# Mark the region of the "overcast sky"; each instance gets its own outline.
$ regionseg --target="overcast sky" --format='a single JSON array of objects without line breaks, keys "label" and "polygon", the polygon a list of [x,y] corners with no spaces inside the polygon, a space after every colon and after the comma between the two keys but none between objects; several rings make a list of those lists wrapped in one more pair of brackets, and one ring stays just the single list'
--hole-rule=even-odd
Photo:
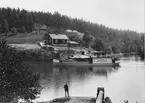
[{"label": "overcast sky", "polygon": [[144,25],[145,25],[144,22],[144,0],[1,0],[0,3],[0,7],[8,7],[23,8],[27,10],[40,11],[45,11],[52,12],[57,11],[62,14],[64,14],[68,16],[82,18],[85,20],[97,23],[102,24],[109,27],[121,29],[128,29],[133,30],[139,32],[145,32]]}]

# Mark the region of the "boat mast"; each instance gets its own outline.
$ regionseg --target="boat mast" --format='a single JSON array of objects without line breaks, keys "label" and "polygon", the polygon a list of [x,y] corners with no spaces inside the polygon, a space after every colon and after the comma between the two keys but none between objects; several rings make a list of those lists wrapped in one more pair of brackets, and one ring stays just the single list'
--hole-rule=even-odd
[{"label": "boat mast", "polygon": [[67,44],[68,46],[67,55],[68,57],[66,58],[69,58],[69,39]]},{"label": "boat mast", "polygon": [[143,33],[143,48],[144,52],[143,50],[144,56],[144,65],[145,63],[145,33]]}]

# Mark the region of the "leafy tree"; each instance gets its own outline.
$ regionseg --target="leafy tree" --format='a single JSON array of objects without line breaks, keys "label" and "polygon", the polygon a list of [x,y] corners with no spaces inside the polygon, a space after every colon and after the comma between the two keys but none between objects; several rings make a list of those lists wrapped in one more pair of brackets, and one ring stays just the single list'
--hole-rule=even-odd
[{"label": "leafy tree", "polygon": [[95,39],[94,44],[93,42],[92,48],[93,48],[98,51],[100,51],[104,50],[104,45],[101,39]]},{"label": "leafy tree", "polygon": [[141,38],[141,42],[139,46],[138,47],[138,53],[142,60],[144,60],[145,58],[144,59],[145,55],[145,40],[144,42],[145,38],[145,34],[142,34]]},{"label": "leafy tree", "polygon": [[25,33],[26,31],[25,27],[23,25],[21,29],[22,33]]},{"label": "leafy tree", "polygon": [[40,90],[39,79],[39,75],[37,74],[33,74],[32,71],[29,70],[31,69],[22,62],[22,58],[20,54],[17,50],[10,47],[6,44],[6,41],[2,40],[0,40],[0,101],[3,103],[9,103],[15,100],[23,99],[24,100],[29,101],[35,99],[40,92],[41,88]]},{"label": "leafy tree", "polygon": [[2,31],[2,25],[0,23],[0,34]]},{"label": "leafy tree", "polygon": [[93,41],[93,37],[92,36],[89,32],[85,32],[85,35],[83,37],[84,45],[85,43],[86,47],[90,47]]},{"label": "leafy tree", "polygon": [[11,28],[12,35],[16,35],[17,34],[17,30],[14,26],[13,28]]}]

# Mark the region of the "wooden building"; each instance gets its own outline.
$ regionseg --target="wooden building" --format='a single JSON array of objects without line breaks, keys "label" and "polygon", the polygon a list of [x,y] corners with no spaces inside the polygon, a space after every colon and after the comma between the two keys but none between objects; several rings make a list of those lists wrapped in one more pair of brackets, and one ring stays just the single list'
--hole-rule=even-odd
[{"label": "wooden building", "polygon": [[46,41],[45,40],[46,45],[60,46],[68,46],[68,40],[69,40],[67,36],[64,34],[49,34]]},{"label": "wooden building", "polygon": [[79,45],[77,42],[73,41],[68,41],[69,48],[70,47],[78,47]]}]

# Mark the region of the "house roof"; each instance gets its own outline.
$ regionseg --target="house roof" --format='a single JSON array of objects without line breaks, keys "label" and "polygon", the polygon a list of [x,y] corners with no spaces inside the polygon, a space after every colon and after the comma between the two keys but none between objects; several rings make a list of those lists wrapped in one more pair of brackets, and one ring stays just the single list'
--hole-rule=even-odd
[{"label": "house roof", "polygon": [[72,57],[74,58],[91,58],[87,55],[85,55],[77,54]]},{"label": "house roof", "polygon": [[52,39],[67,39],[68,41],[68,37],[64,34],[49,34]]}]

